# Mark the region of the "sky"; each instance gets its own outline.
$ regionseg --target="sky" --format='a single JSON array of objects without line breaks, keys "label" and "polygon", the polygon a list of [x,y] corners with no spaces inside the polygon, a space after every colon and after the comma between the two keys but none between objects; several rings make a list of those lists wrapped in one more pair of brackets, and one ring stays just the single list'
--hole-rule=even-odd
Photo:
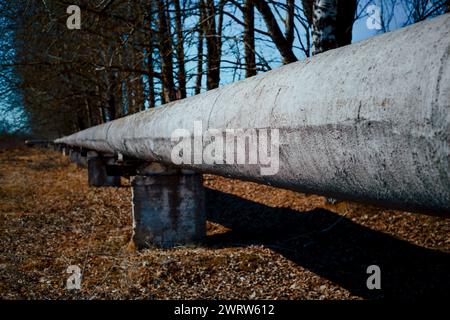
[{"label": "sky", "polygon": [[[352,33],[352,43],[358,42],[384,32],[382,31],[384,30],[370,29],[367,24],[368,24],[367,20],[371,18],[369,16],[374,14],[374,10],[370,10],[370,6],[373,5],[377,6],[380,10],[381,15],[383,8],[383,0],[367,0],[359,2],[357,15],[360,17],[355,22],[353,26]],[[400,3],[397,3],[393,9],[393,13],[392,18],[388,25],[388,31],[392,31],[400,28],[406,24],[407,18],[404,9]],[[385,11],[392,10],[392,8],[386,8]]]},{"label": "sky", "polygon": [[[243,64],[244,58],[242,44],[242,27],[238,26],[229,19],[225,18],[224,23],[225,29],[224,34],[230,37],[230,41],[224,42],[223,53],[223,59],[225,60],[222,64],[224,70],[221,74],[221,85],[240,80],[244,78],[244,70],[235,70],[233,65],[225,61],[236,61],[238,58]],[[382,30],[371,29],[371,25],[367,23],[368,19],[376,17],[376,13],[370,5],[377,5],[377,8],[382,8],[382,0],[361,0],[358,6],[357,14],[358,18],[355,22],[353,28],[353,35],[352,42],[358,42],[383,32]],[[26,116],[21,107],[20,97],[0,95],[0,132],[3,126],[15,129]],[[259,41],[257,39],[256,47],[257,52],[267,60],[273,69],[281,65],[281,58],[275,46],[269,42]],[[393,14],[393,18],[390,23],[388,29],[393,30],[397,29],[405,24],[406,18],[404,12],[400,6],[395,6]],[[255,21],[255,27],[264,30],[265,25],[261,18]],[[0,42],[8,41],[12,34],[1,33],[0,38]],[[195,45],[186,53],[188,57],[197,55]],[[300,60],[304,59],[305,55],[298,49],[294,51]],[[186,65],[187,70],[195,70],[196,62]],[[0,93],[5,90],[5,83],[0,80]],[[240,12],[236,10],[232,14],[241,19]],[[299,40],[297,36],[293,46],[299,46]],[[187,84],[193,86],[194,78]],[[4,22],[0,19],[0,31]],[[304,40],[304,34],[300,37]],[[194,92],[188,90],[188,94]],[[189,20],[185,22],[189,25]]]}]

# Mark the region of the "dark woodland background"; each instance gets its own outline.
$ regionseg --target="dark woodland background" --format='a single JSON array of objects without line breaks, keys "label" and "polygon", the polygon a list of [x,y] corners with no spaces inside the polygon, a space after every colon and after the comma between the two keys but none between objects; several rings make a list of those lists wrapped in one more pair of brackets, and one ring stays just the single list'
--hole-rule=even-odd
[{"label": "dark woodland background", "polygon": [[[265,72],[282,64],[290,63],[324,51],[351,43],[353,24],[357,19],[368,19],[367,8],[372,2],[364,0],[164,0],[138,0],[132,1],[116,0],[76,1],[54,0],[0,0],[0,132],[11,134],[21,132],[35,137],[56,138],[107,121],[216,88],[220,85]],[[373,2],[380,8],[380,33],[448,12],[450,8],[450,0],[382,0]],[[74,4],[81,8],[81,30],[68,30],[66,23],[68,18],[67,7]],[[395,21],[401,15],[402,22]]]}]

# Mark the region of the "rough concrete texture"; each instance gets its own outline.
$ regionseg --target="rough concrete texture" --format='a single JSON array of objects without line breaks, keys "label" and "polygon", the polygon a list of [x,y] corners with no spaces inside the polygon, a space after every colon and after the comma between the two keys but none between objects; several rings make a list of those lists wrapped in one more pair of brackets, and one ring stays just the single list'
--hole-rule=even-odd
[{"label": "rough concrete texture", "polygon": [[83,168],[87,168],[88,164],[87,163],[87,157],[80,156],[82,155],[79,152],[76,164],[80,167]]},{"label": "rough concrete texture", "polygon": [[74,150],[69,150],[69,158],[71,162],[75,162],[76,164],[78,157],[78,153]]},{"label": "rough concrete texture", "polygon": [[70,161],[74,162],[76,165],[82,168],[87,168],[87,157],[83,157],[79,151],[73,149],[69,151],[69,157]]},{"label": "rough concrete texture", "polygon": [[280,169],[274,176],[260,176],[258,167],[245,165],[194,165],[185,167],[231,177],[247,179],[304,192],[371,202],[382,205],[412,210],[432,211],[446,216],[450,211],[450,172],[449,168],[450,136],[450,14],[442,16],[364,41],[320,54],[308,60],[290,64],[266,73],[157,108],[139,113],[82,131],[55,141],[101,151],[120,153],[133,157],[171,163],[171,135],[175,129],[183,128],[192,131],[194,121],[202,121],[203,129],[214,128],[224,131],[228,128],[276,128],[280,134]]},{"label": "rough concrete texture", "polygon": [[88,154],[87,158],[88,178],[88,182],[90,186],[101,187],[105,187],[109,186],[114,187],[118,187],[121,185],[120,180],[120,176],[109,176],[106,171],[106,166],[108,159],[98,155],[90,153],[92,154]]},{"label": "rough concrete texture", "polygon": [[172,247],[180,245],[200,243],[206,235],[206,218],[204,206],[204,193],[201,175],[193,173],[180,173],[158,172],[147,176],[135,176],[132,180],[132,195],[133,229],[132,241],[137,248],[143,248],[152,246],[165,247]]}]

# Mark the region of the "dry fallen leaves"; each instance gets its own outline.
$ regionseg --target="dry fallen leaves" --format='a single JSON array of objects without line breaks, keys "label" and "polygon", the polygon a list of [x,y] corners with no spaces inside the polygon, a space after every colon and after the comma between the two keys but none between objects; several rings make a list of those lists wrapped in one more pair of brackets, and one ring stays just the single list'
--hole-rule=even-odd
[{"label": "dry fallen leaves", "polygon": [[[325,198],[209,175],[204,176],[207,197],[208,235],[204,245],[166,250],[153,248],[134,253],[128,246],[131,233],[130,188],[88,188],[86,170],[78,168],[61,155],[45,149],[0,149],[0,297],[4,299],[29,298],[72,299],[193,299],[197,298],[248,299],[349,299],[395,297],[405,298],[434,294],[448,297],[449,277],[450,220],[441,218],[383,209],[349,202],[326,203]],[[382,270],[382,292],[373,292],[366,289],[366,266],[378,263]],[[68,265],[79,265],[83,273],[81,290],[70,291],[65,288]]]}]

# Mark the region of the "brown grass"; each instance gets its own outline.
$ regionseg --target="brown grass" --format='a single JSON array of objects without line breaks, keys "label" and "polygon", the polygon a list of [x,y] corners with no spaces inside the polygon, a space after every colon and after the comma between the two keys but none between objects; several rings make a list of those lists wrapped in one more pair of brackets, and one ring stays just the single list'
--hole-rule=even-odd
[{"label": "brown grass", "polygon": [[[302,194],[246,182],[205,175],[205,184],[207,188],[208,236],[204,246],[169,249],[150,249],[139,252],[130,251],[127,246],[131,233],[131,209],[129,188],[91,188],[87,186],[87,173],[56,153],[39,149],[0,150],[0,297],[4,299],[78,299],[191,299],[196,298],[251,299],[321,299],[410,298],[434,294],[449,297],[449,242],[450,220],[377,208],[348,202],[326,205],[323,197]],[[382,291],[372,292],[365,287],[366,266],[377,263],[382,269]],[[66,290],[65,285],[68,265],[79,265],[83,273],[81,290]]]}]

